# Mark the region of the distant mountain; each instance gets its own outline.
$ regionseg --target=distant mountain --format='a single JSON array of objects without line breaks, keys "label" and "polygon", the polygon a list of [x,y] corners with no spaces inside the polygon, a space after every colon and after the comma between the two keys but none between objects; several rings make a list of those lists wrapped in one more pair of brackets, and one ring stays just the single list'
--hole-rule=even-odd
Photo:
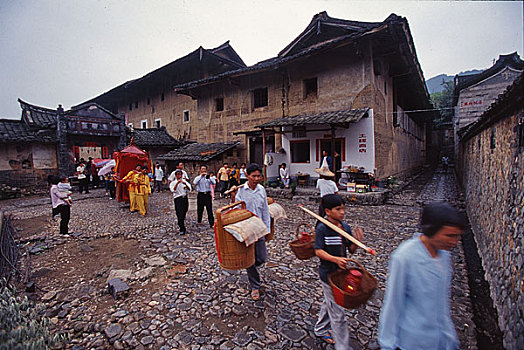
[{"label": "distant mountain", "polygon": [[441,74],[426,80],[426,85],[430,94],[437,92],[440,92],[444,90],[443,83],[444,82],[453,81],[454,77],[454,76],[443,74]]},{"label": "distant mountain", "polygon": [[[443,82],[453,81],[454,77],[453,75],[440,74],[427,80],[426,81],[426,85],[430,94],[437,92],[441,92],[444,88],[442,84],[443,84]],[[471,70],[463,72],[458,73],[458,75],[468,75],[481,73],[484,70],[480,70],[474,69],[475,70]]]}]

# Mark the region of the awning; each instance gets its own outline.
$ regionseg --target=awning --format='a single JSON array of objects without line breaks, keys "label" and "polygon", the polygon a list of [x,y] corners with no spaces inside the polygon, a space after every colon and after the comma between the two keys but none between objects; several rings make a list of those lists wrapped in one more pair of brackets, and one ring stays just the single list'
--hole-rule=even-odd
[{"label": "awning", "polygon": [[273,120],[269,122],[259,125],[258,127],[263,129],[267,128],[287,126],[324,125],[340,126],[347,127],[349,123],[355,123],[368,116],[369,108],[362,109],[350,109],[328,112],[324,112],[305,115],[298,115],[290,117],[285,117]]}]

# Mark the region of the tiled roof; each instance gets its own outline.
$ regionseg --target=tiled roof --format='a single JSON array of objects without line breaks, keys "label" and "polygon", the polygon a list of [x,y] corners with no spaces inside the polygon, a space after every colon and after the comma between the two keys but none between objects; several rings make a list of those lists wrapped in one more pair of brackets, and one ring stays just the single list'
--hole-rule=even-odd
[{"label": "tiled roof", "polygon": [[0,143],[9,143],[13,142],[22,143],[37,142],[48,143],[52,143],[56,142],[56,131],[52,129],[45,129],[39,130],[30,127],[20,120],[0,119]]},{"label": "tiled roof", "polygon": [[273,120],[258,126],[261,128],[269,127],[290,126],[318,125],[321,124],[342,124],[346,123],[357,122],[368,114],[370,108],[366,108],[362,109],[350,109],[328,112],[324,112],[305,115],[298,115],[290,117],[285,117]]},{"label": "tiled roof", "polygon": [[[177,147],[182,145],[183,143],[179,141],[170,135],[167,131],[165,127],[160,128],[138,129],[134,129],[132,134],[134,137],[134,142],[137,146],[142,147]],[[128,143],[131,137],[131,133],[129,129],[127,135],[128,139]]]},{"label": "tiled roof", "polygon": [[33,105],[18,99],[23,112],[22,113],[22,119],[25,120],[28,125],[37,127],[46,128],[56,128],[57,118],[57,110],[50,109]]},{"label": "tiled roof", "polygon": [[366,33],[352,33],[347,35],[326,41],[318,45],[310,47],[296,54],[289,56],[272,58],[259,62],[252,66],[239,68],[235,70],[231,70],[214,76],[177,85],[176,84],[173,88],[178,91],[182,91],[200,86],[205,84],[214,82],[230,76],[234,76],[275,67],[276,66],[289,62],[296,59],[335,45],[350,39],[355,39],[364,35]]},{"label": "tiled roof", "polygon": [[195,143],[189,144],[177,149],[170,152],[164,155],[159,156],[158,159],[162,160],[166,160],[195,161],[200,161],[204,162],[208,161],[233,148],[240,144],[240,142],[227,142],[225,143]]},{"label": "tiled roof", "polygon": [[[382,22],[361,22],[338,19],[327,16],[327,13],[323,12],[314,16],[312,21],[305,31],[275,57],[259,62],[252,66],[232,70],[210,77],[181,84],[174,86],[174,89],[181,92],[202,85],[220,80],[226,77],[240,75],[251,72],[271,68],[334,46],[347,41],[350,42],[369,34],[373,33],[383,26],[384,30],[388,24],[395,23],[404,23],[406,20],[394,14],[392,14]],[[314,23],[321,25],[339,28],[338,36],[330,37],[321,37],[318,42],[307,42],[307,47],[300,46],[303,41],[303,37]],[[300,52],[292,48],[300,47]]]}]

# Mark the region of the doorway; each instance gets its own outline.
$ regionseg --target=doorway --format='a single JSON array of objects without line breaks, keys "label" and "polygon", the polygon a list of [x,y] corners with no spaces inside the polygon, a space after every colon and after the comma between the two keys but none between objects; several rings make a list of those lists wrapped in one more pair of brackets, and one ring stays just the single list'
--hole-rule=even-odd
[{"label": "doorway", "polygon": [[249,136],[249,163],[256,163],[263,166],[264,153],[268,150],[275,152],[274,147],[275,143],[275,139],[274,135],[266,136],[266,150],[263,150],[263,143],[262,136]]}]

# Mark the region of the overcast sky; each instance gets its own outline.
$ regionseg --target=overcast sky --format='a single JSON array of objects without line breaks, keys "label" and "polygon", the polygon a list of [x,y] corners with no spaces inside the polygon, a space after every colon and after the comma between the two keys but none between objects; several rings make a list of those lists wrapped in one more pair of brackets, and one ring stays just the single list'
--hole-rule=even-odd
[{"label": "overcast sky", "polygon": [[0,118],[20,119],[21,113],[17,98],[37,105],[54,108],[61,103],[66,109],[100,94],[124,82],[144,75],[202,46],[206,48],[216,47],[228,40],[247,65],[275,56],[305,28],[316,13],[326,10],[331,17],[361,21],[382,21],[391,13],[407,17],[420,62],[426,80],[441,73],[454,74],[467,70],[488,68],[499,55],[517,51],[523,57],[523,2],[417,1],[283,0],[174,0],[170,1],[48,0],[0,0]]}]

